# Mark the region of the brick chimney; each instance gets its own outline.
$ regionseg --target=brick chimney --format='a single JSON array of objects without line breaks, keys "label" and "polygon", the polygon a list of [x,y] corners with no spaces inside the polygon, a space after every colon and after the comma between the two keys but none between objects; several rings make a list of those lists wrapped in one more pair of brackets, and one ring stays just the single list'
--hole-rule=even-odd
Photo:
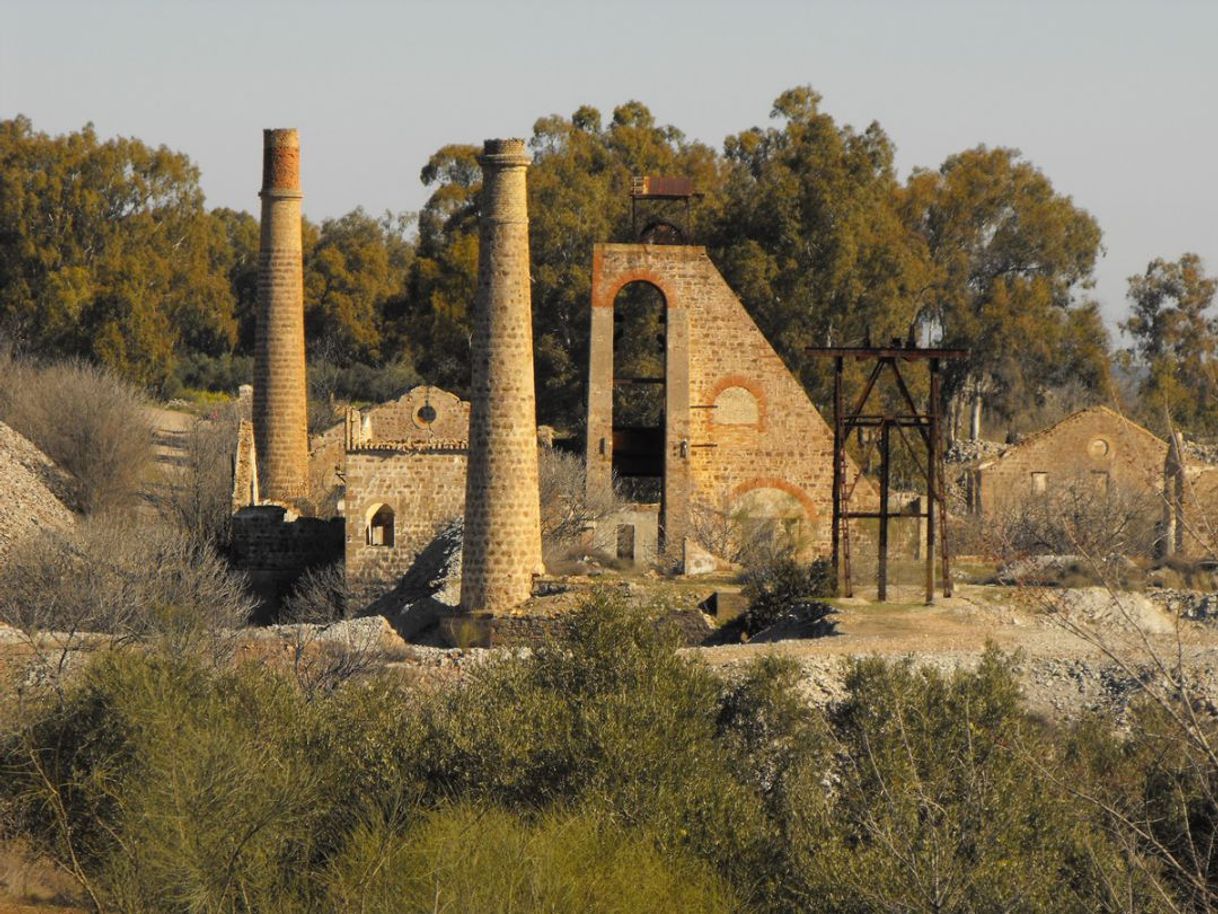
[{"label": "brick chimney", "polygon": [[462,609],[468,612],[506,612],[531,597],[533,574],[542,572],[536,417],[534,381],[526,179],[529,162],[522,139],[487,140],[479,160],[483,172],[478,287],[475,301],[472,346],[472,387],[463,552]]},{"label": "brick chimney", "polygon": [[306,495],[308,464],[306,368],[304,330],[299,141],[297,129],[264,129],[264,144],[258,290],[257,300],[253,419],[261,497],[270,501],[291,502]]}]

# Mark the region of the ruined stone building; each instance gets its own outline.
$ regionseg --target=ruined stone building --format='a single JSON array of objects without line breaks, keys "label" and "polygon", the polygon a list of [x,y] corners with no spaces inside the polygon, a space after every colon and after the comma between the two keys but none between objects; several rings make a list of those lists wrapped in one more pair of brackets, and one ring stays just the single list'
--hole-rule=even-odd
[{"label": "ruined stone building", "polygon": [[347,583],[354,598],[365,603],[388,590],[409,569],[418,555],[444,526],[460,518],[464,514],[470,404],[438,388],[420,386],[392,402],[362,411],[350,410],[345,424],[344,481],[345,566]]},{"label": "ruined stone building", "polygon": [[[344,425],[307,441],[300,243],[299,145],[295,131],[276,130],[264,134],[263,214],[253,424],[242,428],[234,479],[234,547],[239,563],[268,595],[282,595],[304,568],[344,556],[348,586],[359,602],[390,589],[442,526],[463,515],[462,610],[501,614],[527,600],[542,567],[526,181],[529,160],[521,140],[488,140],[479,159],[483,170],[479,273],[471,351],[471,403],[432,387],[418,387],[392,403],[349,413]],[[832,432],[699,245],[597,244],[593,259],[586,483],[590,490],[622,482],[633,503],[596,535],[609,535],[619,556],[679,571],[703,570],[713,548],[699,518],[730,515],[773,524],[805,555],[826,554],[830,547]]]},{"label": "ruined stone building", "polygon": [[586,446],[588,487],[610,486],[615,476],[628,490],[633,482],[644,481],[632,513],[618,519],[615,540],[622,558],[641,558],[639,546],[656,542],[662,565],[688,572],[709,544],[698,544],[700,517],[726,514],[776,523],[805,556],[830,552],[833,432],[712,263],[704,247],[684,244],[597,244],[593,254],[589,391]]},{"label": "ruined stone building", "polygon": [[1144,498],[1151,507],[1161,506],[1168,444],[1140,425],[1104,406],[1083,409],[1003,450],[999,456],[980,461],[972,472],[972,508],[977,514],[998,515],[1029,497],[1051,496],[1068,488],[1104,495],[1117,494],[1131,498]]}]

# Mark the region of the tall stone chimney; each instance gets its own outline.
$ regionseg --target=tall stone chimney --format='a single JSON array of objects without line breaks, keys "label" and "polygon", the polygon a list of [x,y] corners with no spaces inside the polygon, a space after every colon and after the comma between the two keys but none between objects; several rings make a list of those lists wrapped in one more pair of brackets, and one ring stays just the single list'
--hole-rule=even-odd
[{"label": "tall stone chimney", "polygon": [[306,494],[308,463],[306,371],[304,334],[301,205],[298,133],[296,129],[268,129],[264,131],[264,144],[258,290],[257,301],[253,417],[260,494],[266,500],[290,502]]},{"label": "tall stone chimney", "polygon": [[483,172],[478,285],[474,308],[474,331],[472,341],[472,387],[463,552],[462,609],[468,612],[509,610],[530,598],[533,574],[542,572],[536,418],[531,316],[531,298],[526,183],[527,157],[522,139],[486,140],[479,162]]}]

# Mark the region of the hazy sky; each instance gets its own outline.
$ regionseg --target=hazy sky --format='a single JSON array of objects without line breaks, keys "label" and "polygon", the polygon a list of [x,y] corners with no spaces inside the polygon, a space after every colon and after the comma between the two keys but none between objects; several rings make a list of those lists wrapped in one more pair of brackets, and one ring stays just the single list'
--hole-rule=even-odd
[{"label": "hazy sky", "polygon": [[186,152],[200,165],[208,204],[257,211],[262,127],[299,127],[306,214],[317,221],[362,205],[370,211],[419,209],[427,194],[417,177],[429,154],[445,143],[530,134],[535,118],[592,103],[607,116],[622,100],[642,99],[658,119],[720,149],[724,136],[767,121],[772,100],[785,88],[810,83],[835,119],[861,127],[877,119],[896,143],[902,178],[914,166],[937,167],[948,154],[979,144],[1015,146],[1101,223],[1107,254],[1099,268],[1097,293],[1111,322],[1125,316],[1125,276],[1144,270],[1149,259],[1195,251],[1218,273],[1218,0],[1079,0],[784,2],[773,0],[502,2],[258,2],[0,0],[0,117],[28,114],[38,129],[58,134],[92,121],[102,137],[121,133]]}]

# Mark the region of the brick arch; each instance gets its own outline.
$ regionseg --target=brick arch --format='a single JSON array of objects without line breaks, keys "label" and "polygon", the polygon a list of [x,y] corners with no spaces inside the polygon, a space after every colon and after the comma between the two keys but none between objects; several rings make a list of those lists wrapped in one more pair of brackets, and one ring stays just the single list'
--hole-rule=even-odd
[{"label": "brick arch", "polygon": [[809,521],[819,521],[819,513],[813,501],[804,490],[785,480],[773,477],[756,477],[739,484],[732,490],[732,498],[739,498],[752,491],[759,489],[776,489],[784,492],[794,497],[802,506]]},{"label": "brick arch", "polygon": [[[754,427],[759,431],[763,431],[766,426],[767,412],[767,399],[762,385],[754,379],[740,374],[728,374],[719,378],[711,388],[706,402],[713,405],[721,393],[731,387],[739,387],[745,389],[754,396],[758,407],[758,421]],[[710,422],[715,425],[714,412],[711,411]],[[746,424],[740,427],[749,428]]]},{"label": "brick arch", "polygon": [[635,282],[644,282],[656,288],[664,299],[666,308],[680,307],[675,292],[667,279],[648,269],[632,269],[606,277],[600,271],[600,263],[595,263],[594,267],[592,308],[612,308],[619,293],[626,286]]}]

